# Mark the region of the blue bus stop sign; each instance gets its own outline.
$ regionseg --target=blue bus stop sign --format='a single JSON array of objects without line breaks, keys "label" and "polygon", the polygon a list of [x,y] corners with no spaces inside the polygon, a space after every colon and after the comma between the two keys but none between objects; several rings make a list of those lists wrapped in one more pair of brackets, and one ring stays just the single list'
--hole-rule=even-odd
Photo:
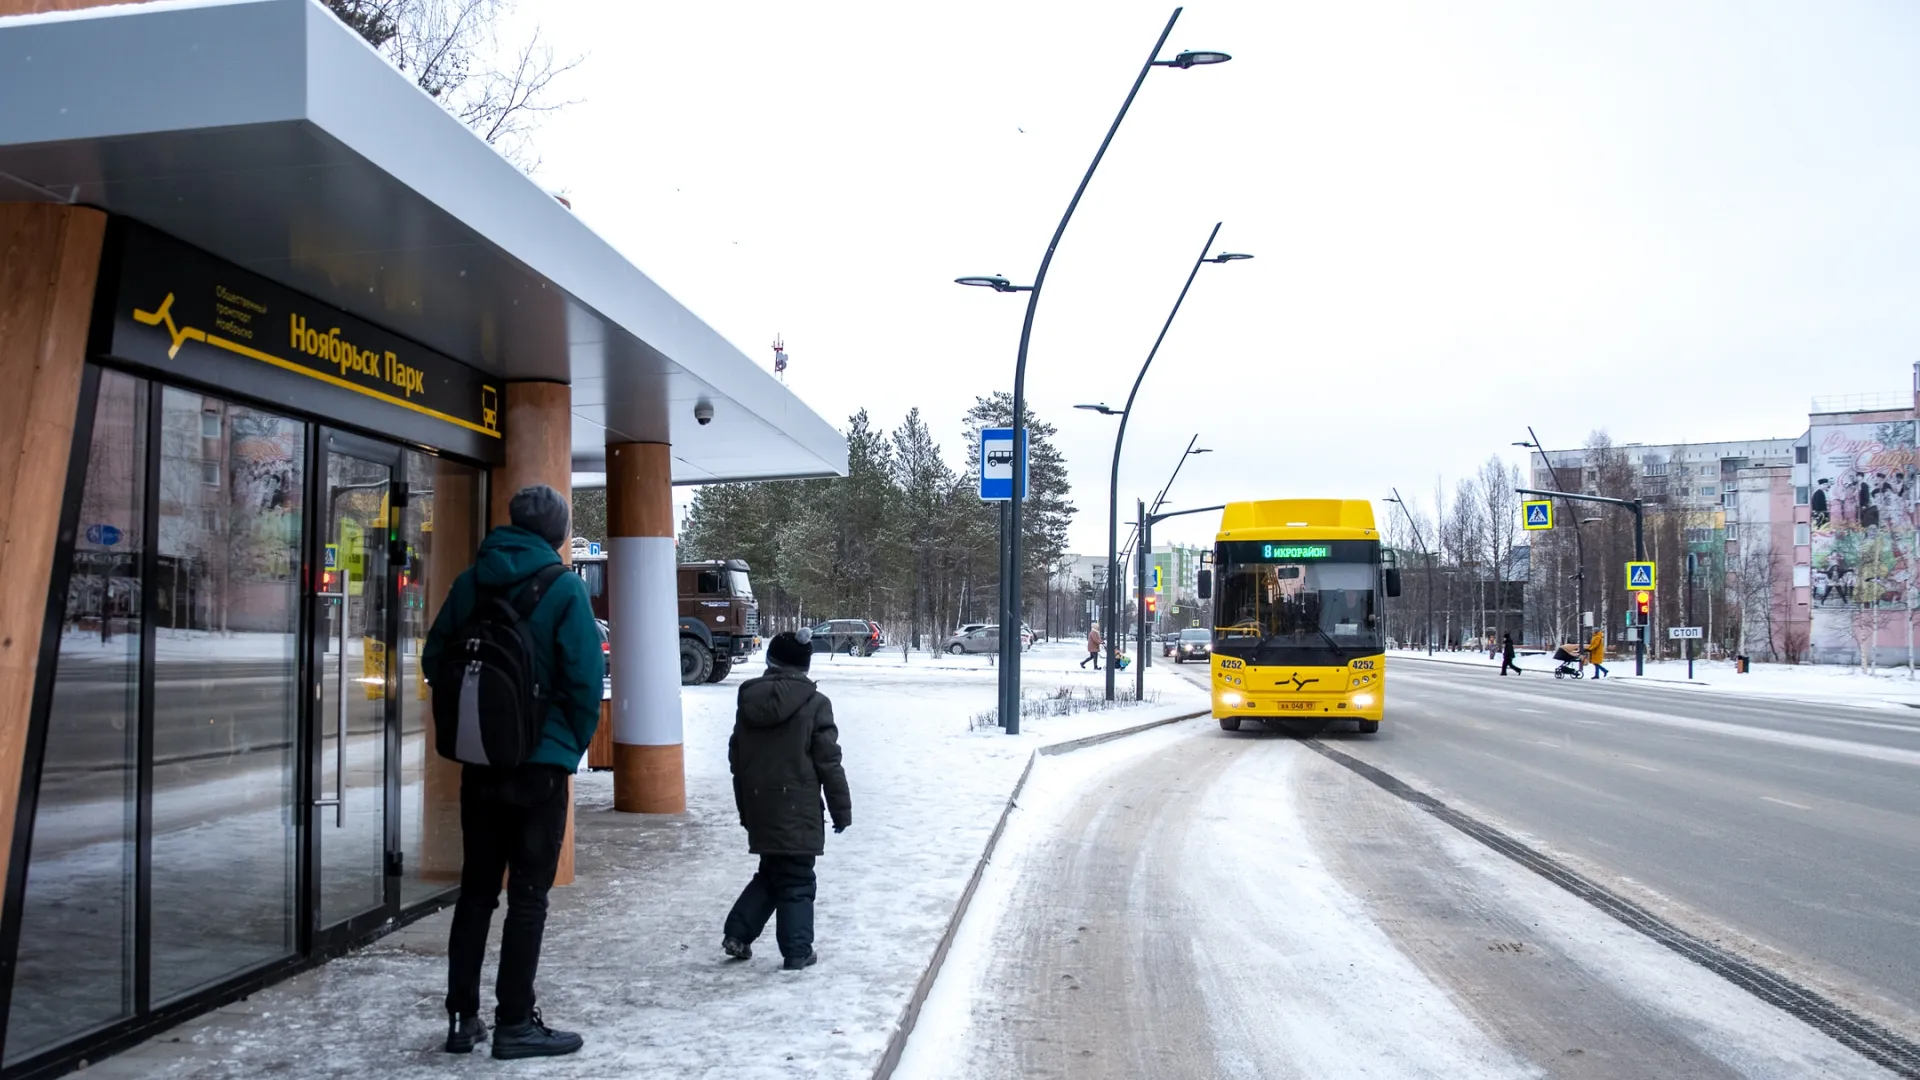
[{"label": "blue bus stop sign", "polygon": [[[1012,481],[1014,458],[1014,441],[1012,428],[988,428],[980,430],[979,464],[979,497],[985,501],[1010,501],[1012,497]],[[1023,479],[1027,481],[1022,492],[1023,502],[1030,491],[1031,470],[1028,439],[1022,438],[1022,453],[1029,463],[1023,471]]]}]

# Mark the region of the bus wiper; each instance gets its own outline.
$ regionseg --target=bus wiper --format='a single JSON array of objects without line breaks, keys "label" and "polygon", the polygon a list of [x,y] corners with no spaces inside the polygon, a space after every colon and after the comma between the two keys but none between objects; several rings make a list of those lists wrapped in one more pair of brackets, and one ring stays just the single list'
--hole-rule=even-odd
[{"label": "bus wiper", "polygon": [[1323,628],[1316,625],[1315,629],[1327,642],[1329,646],[1338,658],[1344,660],[1346,657],[1344,650],[1338,645],[1336,639]]}]

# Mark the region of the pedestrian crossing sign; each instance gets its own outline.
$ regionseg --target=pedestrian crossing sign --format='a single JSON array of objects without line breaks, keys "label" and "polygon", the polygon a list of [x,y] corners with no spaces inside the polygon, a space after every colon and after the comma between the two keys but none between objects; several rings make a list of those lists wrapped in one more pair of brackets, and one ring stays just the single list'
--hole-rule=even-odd
[{"label": "pedestrian crossing sign", "polygon": [[1549,530],[1553,528],[1551,501],[1547,500],[1523,501],[1523,527],[1528,530]]},{"label": "pedestrian crossing sign", "polygon": [[1651,562],[1626,562],[1627,578],[1626,586],[1628,590],[1652,590],[1656,588],[1656,577],[1655,564]]}]

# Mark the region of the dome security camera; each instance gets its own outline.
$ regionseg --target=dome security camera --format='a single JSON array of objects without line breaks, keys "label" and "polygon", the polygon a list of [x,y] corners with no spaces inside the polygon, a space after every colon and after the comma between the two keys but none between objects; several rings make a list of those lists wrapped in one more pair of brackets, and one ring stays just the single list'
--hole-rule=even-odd
[{"label": "dome security camera", "polygon": [[714,409],[711,403],[703,399],[694,406],[694,416],[699,425],[705,426],[711,423],[714,415]]}]

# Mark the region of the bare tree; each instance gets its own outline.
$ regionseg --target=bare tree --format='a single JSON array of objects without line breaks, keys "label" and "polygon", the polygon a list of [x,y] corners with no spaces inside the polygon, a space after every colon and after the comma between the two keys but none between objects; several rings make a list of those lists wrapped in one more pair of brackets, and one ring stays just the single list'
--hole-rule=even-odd
[{"label": "bare tree", "polygon": [[582,56],[558,61],[536,27],[524,43],[510,48],[499,40],[496,30],[512,9],[512,0],[323,0],[335,15],[510,161],[531,173],[540,164],[529,137],[542,116],[572,103],[551,98],[553,81],[582,62]]},{"label": "bare tree", "polygon": [[1739,614],[1739,631],[1735,638],[1742,650],[1755,651],[1763,643],[1767,659],[1775,661],[1783,659],[1785,622],[1776,606],[1779,597],[1791,595],[1785,573],[1786,567],[1781,555],[1762,539],[1766,526],[1761,523],[1742,526],[1743,535],[1739,539],[1739,554],[1733,559],[1730,574]]}]

